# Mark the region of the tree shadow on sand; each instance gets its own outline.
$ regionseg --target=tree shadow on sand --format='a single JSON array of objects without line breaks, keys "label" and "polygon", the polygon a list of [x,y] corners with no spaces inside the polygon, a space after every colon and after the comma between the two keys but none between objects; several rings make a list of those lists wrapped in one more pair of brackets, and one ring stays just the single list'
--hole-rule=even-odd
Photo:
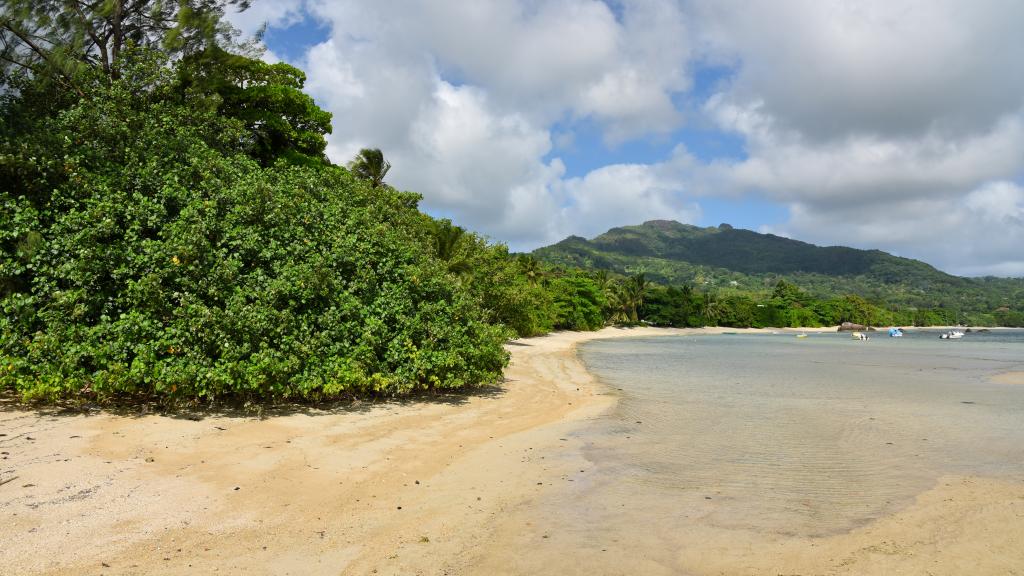
[{"label": "tree shadow on sand", "polygon": [[52,404],[39,404],[25,403],[12,391],[0,391],[0,414],[15,412],[32,412],[41,417],[75,417],[107,414],[130,418],[137,418],[154,415],[177,419],[199,421],[209,418],[268,419],[295,415],[320,416],[347,414],[363,414],[378,409],[436,404],[458,406],[466,404],[475,398],[499,398],[505,394],[508,378],[498,383],[478,386],[458,391],[421,391],[400,397],[376,396],[352,397],[319,402],[273,402],[261,403],[245,402],[238,399],[227,399],[207,404],[196,405],[182,404],[170,405],[154,400],[136,398],[115,400],[102,403],[64,401]]}]

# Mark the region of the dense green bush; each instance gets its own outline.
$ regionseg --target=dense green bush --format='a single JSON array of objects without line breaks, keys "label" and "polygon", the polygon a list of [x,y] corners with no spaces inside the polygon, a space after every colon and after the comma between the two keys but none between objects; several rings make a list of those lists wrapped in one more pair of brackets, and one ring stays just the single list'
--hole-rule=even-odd
[{"label": "dense green bush", "polygon": [[605,320],[603,313],[606,303],[604,296],[593,281],[585,276],[576,274],[556,278],[550,281],[548,288],[552,295],[554,319],[553,323],[555,328],[574,330],[596,330],[604,326]]},{"label": "dense green bush", "polygon": [[482,238],[474,234],[467,234],[460,246],[458,260],[458,278],[460,283],[475,296],[486,312],[489,321],[507,326],[519,337],[530,337],[550,332],[554,327],[554,312],[550,293],[544,287],[540,269],[530,267],[535,261],[512,257],[504,245],[490,245]]},{"label": "dense green bush", "polygon": [[6,97],[0,153],[0,306],[0,387],[16,389],[25,399],[147,397],[171,399],[319,399],[357,393],[401,394],[415,389],[454,388],[497,380],[508,357],[502,345],[509,332],[489,319],[476,296],[462,287],[430,252],[429,230],[412,194],[370,188],[339,167],[263,166],[246,153],[249,140],[244,123],[217,114],[218,97],[191,93],[182,101],[172,71],[158,60],[142,58],[115,80],[97,75],[77,104],[27,121],[20,115],[32,90]]}]

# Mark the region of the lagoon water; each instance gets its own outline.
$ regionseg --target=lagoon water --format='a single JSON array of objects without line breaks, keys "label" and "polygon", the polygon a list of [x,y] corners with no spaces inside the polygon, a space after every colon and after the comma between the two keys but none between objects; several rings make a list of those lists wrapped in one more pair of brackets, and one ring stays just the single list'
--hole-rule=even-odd
[{"label": "lagoon water", "polygon": [[577,432],[588,466],[547,499],[534,503],[531,518],[546,527],[559,551],[530,568],[549,573],[571,573],[581,557],[613,558],[623,570],[633,566],[645,573],[679,573],[677,550],[698,548],[713,537],[735,542],[729,534],[768,534],[785,537],[814,538],[846,532],[901,509],[944,477],[984,476],[1024,481],[1024,386],[990,383],[993,374],[1024,369],[1024,330],[971,334],[961,340],[940,340],[938,331],[915,331],[898,340],[876,332],[868,342],[853,340],[848,334],[816,333],[797,339],[794,334],[659,337],[597,341],[581,346],[580,356],[588,368],[621,396],[616,409]]},{"label": "lagoon water", "polygon": [[587,368],[623,394],[617,409],[594,429],[588,457],[634,490],[666,491],[681,497],[708,497],[724,502],[708,520],[718,524],[815,535],[848,529],[875,517],[930,487],[942,475],[1024,476],[1024,387],[988,383],[990,375],[1024,367],[1024,331],[971,334],[959,341],[940,340],[936,331],[920,331],[898,340],[881,334],[864,343],[844,334],[814,334],[798,339],[793,334],[631,339],[592,342],[580,351]]}]

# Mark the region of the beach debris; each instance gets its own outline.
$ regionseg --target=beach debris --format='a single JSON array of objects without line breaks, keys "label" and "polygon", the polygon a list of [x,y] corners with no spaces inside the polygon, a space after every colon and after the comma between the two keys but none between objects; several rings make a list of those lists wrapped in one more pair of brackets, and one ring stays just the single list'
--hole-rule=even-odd
[{"label": "beach debris", "polygon": [[419,480],[415,480],[415,484],[418,485],[420,484],[420,481]]},{"label": "beach debris", "polygon": [[397,506],[398,511],[399,510],[402,510],[402,506]]},{"label": "beach debris", "polygon": [[419,540],[420,543],[429,543],[430,541],[429,537],[424,535],[425,536],[421,536]]},{"label": "beach debris", "polygon": [[5,480],[0,480],[0,486],[1,486],[10,482],[17,479],[18,477],[19,476],[14,476],[10,478]]},{"label": "beach debris", "polygon": [[151,463],[155,462],[155,458],[151,457],[147,457],[146,459],[145,457],[145,462],[150,463]]},{"label": "beach debris", "polygon": [[973,401],[961,401],[962,404],[975,404],[975,402]]},{"label": "beach debris", "polygon": [[237,486],[232,490],[237,491],[239,491],[241,487]]}]

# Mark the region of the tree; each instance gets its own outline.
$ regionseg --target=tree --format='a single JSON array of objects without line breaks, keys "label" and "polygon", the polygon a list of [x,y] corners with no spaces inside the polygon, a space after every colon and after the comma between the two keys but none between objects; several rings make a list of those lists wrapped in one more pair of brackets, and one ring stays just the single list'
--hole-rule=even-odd
[{"label": "tree", "polygon": [[710,292],[704,292],[703,296],[700,302],[701,313],[707,325],[716,326],[723,313],[722,306],[717,297]]},{"label": "tree", "polygon": [[601,328],[604,324],[603,310],[605,303],[603,295],[594,281],[581,274],[572,274],[552,279],[547,288],[551,292],[554,308],[554,327],[572,330],[595,330]]},{"label": "tree", "polygon": [[331,114],[317,106],[312,98],[302,91],[306,77],[302,71],[285,63],[270,64],[264,61],[230,53],[216,46],[186,58],[179,70],[179,85],[183,95],[191,91],[207,95],[216,94],[220,99],[219,112],[222,116],[241,120],[250,131],[249,153],[265,167],[281,157],[294,164],[321,164],[327,162],[324,152],[326,145],[324,135],[331,132]]},{"label": "tree", "polygon": [[[25,119],[8,93],[0,101],[0,294],[0,391],[14,390],[27,400],[161,399],[173,403],[227,399],[264,402],[286,399],[322,400],[359,393],[391,395],[426,389],[458,388],[497,380],[508,357],[502,346],[510,331],[494,323],[475,292],[445,273],[430,249],[430,220],[415,209],[409,194],[383,188],[372,193],[346,170],[333,166],[258,165],[238,143],[247,133],[239,121],[219,115],[217,108],[172,98],[177,76],[173,67],[150,50],[123,58],[124,74],[113,79],[94,68],[83,96],[60,113]],[[46,192],[30,198],[26,190]]]},{"label": "tree", "polygon": [[536,285],[543,278],[543,271],[539,262],[536,258],[528,254],[519,254],[516,259],[517,263],[523,274],[531,285]]},{"label": "tree", "polygon": [[639,311],[643,305],[645,296],[649,287],[649,283],[646,278],[644,273],[638,273],[626,279],[623,292],[624,302],[630,322],[636,323],[639,322]]},{"label": "tree", "polygon": [[684,285],[682,289],[674,287],[662,288],[655,287],[648,292],[643,308],[643,315],[645,319],[655,325],[661,326],[684,327],[698,325],[693,323],[697,322],[692,295],[692,291],[688,285]]},{"label": "tree", "polygon": [[782,279],[777,282],[773,292],[771,299],[784,308],[802,308],[810,301],[810,297],[802,290],[797,286]]},{"label": "tree", "polygon": [[445,263],[449,271],[455,273],[463,273],[470,269],[469,263],[461,257],[460,251],[466,232],[463,228],[455,225],[449,220],[444,219],[434,222],[432,229],[432,234],[435,256],[440,260]]},{"label": "tree", "polygon": [[372,188],[377,188],[384,184],[384,179],[392,165],[385,159],[381,150],[364,148],[357,155],[349,164],[349,168],[356,177],[370,182]]},{"label": "tree", "polygon": [[159,49],[174,57],[197,53],[213,46],[239,46],[235,41],[240,34],[223,19],[225,9],[231,5],[240,11],[248,8],[250,0],[3,0],[0,15],[0,61],[4,72],[19,70],[37,77],[48,77],[80,94],[79,77],[87,68],[100,68],[107,76],[116,77],[119,72],[118,61],[129,46]]}]

